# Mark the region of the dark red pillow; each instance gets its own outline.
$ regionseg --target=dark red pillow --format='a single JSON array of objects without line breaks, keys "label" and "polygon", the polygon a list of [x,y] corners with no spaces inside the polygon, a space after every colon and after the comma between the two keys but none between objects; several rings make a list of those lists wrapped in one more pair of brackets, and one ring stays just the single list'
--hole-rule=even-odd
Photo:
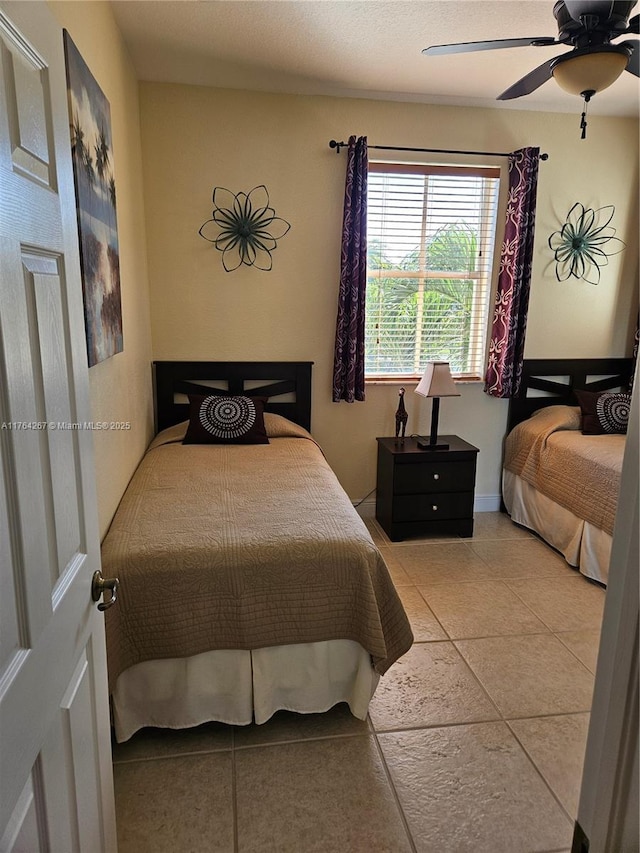
[{"label": "dark red pillow", "polygon": [[592,392],[581,390],[574,390],[580,406],[582,418],[582,433],[586,435],[609,434],[625,434],[627,430],[630,407],[630,394],[622,392]]},{"label": "dark red pillow", "polygon": [[261,397],[209,395],[211,396],[189,395],[190,409],[190,418],[183,444],[269,444],[264,422],[264,409],[266,398]]}]

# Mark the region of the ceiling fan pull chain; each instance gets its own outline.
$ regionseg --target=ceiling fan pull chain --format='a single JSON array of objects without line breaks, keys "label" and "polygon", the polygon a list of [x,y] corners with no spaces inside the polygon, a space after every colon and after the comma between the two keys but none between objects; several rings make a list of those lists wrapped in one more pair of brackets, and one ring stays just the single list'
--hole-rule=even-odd
[{"label": "ceiling fan pull chain", "polygon": [[586,91],[581,94],[584,99],[584,109],[581,115],[581,121],[580,125],[581,129],[581,139],[586,139],[587,123],[587,119],[586,121],[588,105],[592,95],[595,94],[593,91]]}]

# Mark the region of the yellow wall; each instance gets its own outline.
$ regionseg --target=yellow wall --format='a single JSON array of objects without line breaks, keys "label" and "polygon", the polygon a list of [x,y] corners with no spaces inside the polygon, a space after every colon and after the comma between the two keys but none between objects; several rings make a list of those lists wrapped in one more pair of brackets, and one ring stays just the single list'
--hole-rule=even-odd
[{"label": "yellow wall", "polygon": [[[166,359],[314,360],[313,430],[345,488],[355,501],[375,487],[376,436],[392,434],[398,388],[368,385],[366,403],[331,403],[331,377],[339,268],[339,250],[345,158],[328,148],[329,139],[366,134],[372,144],[505,151],[536,144],[551,157],[540,166],[537,227],[530,317],[526,353],[528,357],[621,356],[629,353],[632,318],[637,306],[637,121],[590,116],[588,140],[579,140],[579,98],[573,115],[461,108],[337,98],[280,95],[141,82],[142,140],[154,358]],[[274,253],[271,273],[246,268],[225,274],[219,253],[197,233],[210,214],[213,186],[246,191],[264,182],[276,211],[292,225]],[[546,242],[576,200],[587,206],[616,205],[615,227],[628,246],[625,254],[611,259],[598,288],[583,282],[557,284]],[[477,385],[461,385],[462,398],[441,401],[441,432],[457,433],[480,448],[477,495],[498,496],[501,447],[508,404],[487,397]],[[428,432],[431,404],[407,390],[408,432]]]},{"label": "yellow wall", "polygon": [[130,431],[94,431],[94,439],[100,532],[104,536],[126,486],[152,435],[151,345],[145,227],[143,199],[138,83],[108,2],[50,2],[50,7],[60,23],[69,33],[110,104],[113,140],[114,170],[117,193],[117,210],[122,298],[124,351],[89,369],[92,416],[94,420],[131,422]]}]

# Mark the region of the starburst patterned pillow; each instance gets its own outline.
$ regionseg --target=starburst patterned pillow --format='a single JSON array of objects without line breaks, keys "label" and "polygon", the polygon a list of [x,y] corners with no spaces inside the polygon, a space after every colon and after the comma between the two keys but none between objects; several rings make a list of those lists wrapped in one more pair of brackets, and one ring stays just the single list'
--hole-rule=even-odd
[{"label": "starburst patterned pillow", "polygon": [[622,392],[593,392],[574,390],[580,406],[582,418],[582,433],[586,435],[609,434],[626,434],[628,423],[630,407],[630,394]]},{"label": "starburst patterned pillow", "polygon": [[269,444],[264,422],[264,409],[266,398],[262,397],[209,395],[210,396],[189,395],[190,409],[189,425],[182,444]]}]

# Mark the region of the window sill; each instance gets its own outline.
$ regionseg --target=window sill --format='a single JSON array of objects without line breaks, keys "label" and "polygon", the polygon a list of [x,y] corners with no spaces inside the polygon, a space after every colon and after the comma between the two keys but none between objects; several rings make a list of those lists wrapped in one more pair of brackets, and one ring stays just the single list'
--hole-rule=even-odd
[{"label": "window sill", "polygon": [[[365,378],[365,385],[369,385],[374,386],[378,385],[385,386],[401,386],[413,384],[418,384],[421,378],[420,376],[412,376],[410,377],[387,377]],[[461,376],[459,377],[453,376],[453,379],[456,384],[465,384],[473,385],[485,382],[481,377],[467,376]]]}]

